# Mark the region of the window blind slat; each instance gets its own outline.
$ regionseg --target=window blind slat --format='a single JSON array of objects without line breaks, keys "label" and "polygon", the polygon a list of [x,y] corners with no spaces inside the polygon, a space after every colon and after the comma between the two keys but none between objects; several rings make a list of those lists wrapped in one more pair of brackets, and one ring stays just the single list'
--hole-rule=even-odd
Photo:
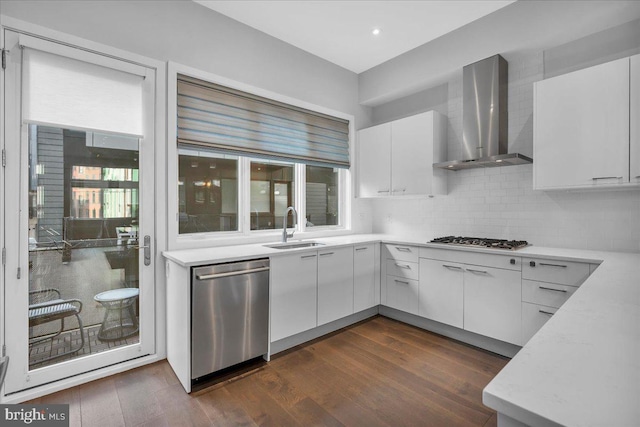
[{"label": "window blind slat", "polygon": [[226,134],[240,137],[245,133],[248,139],[260,140],[267,144],[272,141],[275,143],[289,143],[297,145],[309,142],[317,144],[318,150],[324,147],[345,153],[345,147],[339,141],[323,138],[313,135],[302,134],[283,128],[273,129],[245,122],[229,121],[225,119],[218,120],[215,124],[206,120],[178,117],[178,128],[183,129],[190,129],[217,134]]},{"label": "window blind slat", "polygon": [[210,148],[231,153],[283,160],[298,161],[311,164],[345,168],[349,168],[349,121],[332,117],[243,92],[184,76],[178,75],[178,112],[177,131],[179,143]]},{"label": "window blind slat", "polygon": [[315,135],[319,135],[326,138],[332,138],[342,142],[349,137],[346,134],[302,123],[283,120],[279,118],[267,115],[253,114],[248,115],[245,110],[235,109],[231,109],[223,105],[187,97],[181,95],[178,98],[178,117],[198,118],[205,121],[209,115],[215,115],[229,119],[241,120],[261,126],[270,126],[274,128],[284,128],[306,134]]},{"label": "window blind slat", "polygon": [[308,126],[312,126],[340,133],[344,133],[345,130],[343,124],[348,122],[344,120],[323,115],[318,115],[308,110],[300,109],[296,107],[278,103],[263,97],[261,101],[235,94],[231,94],[223,90],[219,90],[190,84],[183,82],[179,82],[179,94],[193,99],[217,104],[225,106],[231,109],[236,109],[263,116],[278,118],[290,122],[294,125],[298,123]]}]

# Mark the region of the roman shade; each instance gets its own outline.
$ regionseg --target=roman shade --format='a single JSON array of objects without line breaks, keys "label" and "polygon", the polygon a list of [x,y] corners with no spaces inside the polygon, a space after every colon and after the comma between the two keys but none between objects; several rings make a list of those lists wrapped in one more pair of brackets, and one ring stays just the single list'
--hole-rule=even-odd
[{"label": "roman shade", "polygon": [[340,119],[234,89],[185,76],[179,74],[178,79],[177,137],[180,144],[194,145],[228,153],[256,157],[292,161],[331,167],[349,168],[349,120]]},{"label": "roman shade", "polygon": [[143,87],[145,72],[143,67],[62,45],[27,36],[21,35],[19,44],[22,48],[23,120],[28,123],[62,127],[73,129],[115,133],[139,137],[143,137]]}]

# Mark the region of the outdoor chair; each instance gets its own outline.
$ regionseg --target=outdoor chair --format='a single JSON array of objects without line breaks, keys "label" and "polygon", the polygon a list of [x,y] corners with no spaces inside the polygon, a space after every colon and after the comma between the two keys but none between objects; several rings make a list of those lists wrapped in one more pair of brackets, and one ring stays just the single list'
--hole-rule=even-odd
[{"label": "outdoor chair", "polygon": [[3,356],[5,357],[0,357],[0,391],[2,388],[8,367],[9,361],[9,356]]},{"label": "outdoor chair", "polygon": [[75,349],[72,343],[69,350],[38,361],[38,363],[78,352],[84,345],[84,333],[82,321],[79,315],[82,310],[82,302],[77,299],[62,299],[59,291],[53,288],[49,289],[35,290],[29,292],[29,307],[28,311],[29,323],[30,328],[35,326],[58,321],[60,322],[60,326],[57,332],[52,335],[47,333],[44,337],[37,337],[30,340],[29,345],[31,349],[34,344],[50,339],[53,346],[53,339],[61,334],[65,328],[64,324],[67,317],[75,316],[77,320],[79,329],[81,342]]}]

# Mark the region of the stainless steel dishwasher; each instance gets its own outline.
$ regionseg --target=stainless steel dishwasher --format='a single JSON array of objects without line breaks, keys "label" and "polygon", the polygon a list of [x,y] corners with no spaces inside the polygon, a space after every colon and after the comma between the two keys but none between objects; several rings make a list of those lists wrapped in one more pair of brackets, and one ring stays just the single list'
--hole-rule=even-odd
[{"label": "stainless steel dishwasher", "polygon": [[192,380],[262,355],[268,353],[269,289],[269,259],[255,260],[207,266],[192,269],[191,375]]}]

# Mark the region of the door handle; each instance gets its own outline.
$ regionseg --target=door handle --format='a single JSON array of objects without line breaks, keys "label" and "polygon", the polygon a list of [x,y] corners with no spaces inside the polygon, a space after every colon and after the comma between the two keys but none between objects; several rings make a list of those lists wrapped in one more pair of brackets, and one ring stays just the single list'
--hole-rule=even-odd
[{"label": "door handle", "polygon": [[142,246],[135,246],[134,248],[138,250],[144,250],[144,265],[147,266],[151,264],[151,249],[150,236],[145,234],[143,242],[145,244]]}]

